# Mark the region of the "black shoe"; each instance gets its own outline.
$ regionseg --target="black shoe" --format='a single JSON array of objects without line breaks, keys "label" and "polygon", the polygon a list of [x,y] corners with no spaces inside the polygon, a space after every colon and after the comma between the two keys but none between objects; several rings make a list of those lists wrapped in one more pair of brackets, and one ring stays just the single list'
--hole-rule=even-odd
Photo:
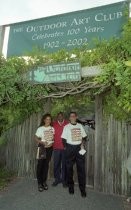
[{"label": "black shoe", "polygon": [[48,186],[45,182],[43,185],[43,189],[46,190],[48,190]]},{"label": "black shoe", "polygon": [[82,191],[81,194],[81,195],[84,199],[86,196],[86,191]]},{"label": "black shoe", "polygon": [[52,185],[53,186],[55,187],[56,186],[61,182],[55,181],[54,181]]},{"label": "black shoe", "polygon": [[38,191],[41,192],[44,190],[42,185],[38,185]]},{"label": "black shoe", "polygon": [[74,194],[74,188],[70,187],[69,188],[69,192],[70,194]]}]

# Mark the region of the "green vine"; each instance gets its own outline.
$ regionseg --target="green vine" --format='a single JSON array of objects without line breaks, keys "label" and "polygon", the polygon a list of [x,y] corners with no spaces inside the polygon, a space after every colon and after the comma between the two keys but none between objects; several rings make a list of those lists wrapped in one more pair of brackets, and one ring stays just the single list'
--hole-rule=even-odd
[{"label": "green vine", "polygon": [[[122,32],[121,38],[113,38],[109,41],[96,42],[96,48],[90,51],[86,48],[80,49],[74,49],[73,51],[69,52],[62,50],[56,53],[49,54],[35,49],[31,54],[28,55],[28,60],[17,57],[12,57],[5,60],[1,55],[0,60],[0,73],[1,77],[0,84],[0,132],[2,132],[15,124],[20,122],[35,112],[38,112],[43,109],[43,104],[46,103],[47,97],[52,98],[52,104],[59,106],[62,109],[74,103],[76,93],[78,96],[80,103],[87,103],[81,93],[88,93],[86,97],[88,98],[93,97],[97,94],[103,94],[104,108],[107,114],[113,114],[118,119],[131,121],[131,69],[130,65],[131,55],[131,20],[129,19]],[[102,71],[100,75],[92,79],[88,78],[76,83],[62,84],[63,85],[53,84],[33,85],[24,79],[23,74],[36,66],[53,63],[76,61],[75,60],[80,61],[82,67],[85,66],[93,66],[97,65],[101,66]],[[61,97],[64,97],[61,104]],[[75,58],[71,55],[75,53]],[[54,109],[53,113],[58,110]]]}]

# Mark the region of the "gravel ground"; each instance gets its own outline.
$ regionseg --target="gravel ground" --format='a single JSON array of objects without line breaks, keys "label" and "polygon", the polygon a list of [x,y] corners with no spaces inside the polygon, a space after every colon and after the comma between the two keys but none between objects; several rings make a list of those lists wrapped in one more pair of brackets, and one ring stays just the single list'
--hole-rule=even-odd
[{"label": "gravel ground", "polygon": [[109,195],[102,193],[95,192],[92,190],[87,189],[87,196],[88,197],[84,198],[81,197],[79,189],[77,185],[75,187],[75,193],[74,195],[70,195],[67,188],[63,188],[61,184],[60,185],[56,187],[52,187],[51,185],[51,181],[49,181],[49,187],[48,191],[43,191],[42,193],[38,192],[37,188],[37,184],[36,180],[21,178],[22,179],[18,179],[8,187],[8,189],[0,193],[0,210],[125,210],[123,206],[123,201],[121,197]]}]

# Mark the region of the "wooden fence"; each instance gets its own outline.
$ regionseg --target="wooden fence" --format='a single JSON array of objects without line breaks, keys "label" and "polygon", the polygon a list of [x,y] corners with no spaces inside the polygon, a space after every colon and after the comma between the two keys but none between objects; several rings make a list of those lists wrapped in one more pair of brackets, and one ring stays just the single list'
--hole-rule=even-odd
[{"label": "wooden fence", "polygon": [[131,125],[126,123],[127,122],[120,122],[114,119],[112,115],[107,119],[105,116],[103,109],[102,101],[103,97],[101,96],[96,96],[95,103],[96,103],[95,108],[95,115],[96,113],[95,120],[96,124],[95,137],[95,152],[94,157],[95,155],[94,162],[94,188],[99,191],[106,192],[112,194],[112,193],[125,195],[131,192],[129,192],[131,187],[131,178],[128,173],[126,167],[126,162],[130,152],[131,148]]},{"label": "wooden fence", "polygon": [[0,167],[4,167],[6,164],[6,145],[2,145],[4,144],[0,145]]},{"label": "wooden fence", "polygon": [[[110,116],[109,120],[104,122],[103,120],[103,128],[101,141],[99,143],[99,147],[101,147],[99,151],[98,150],[99,154],[96,158],[99,156],[100,165],[99,163],[99,170],[97,165],[96,169],[99,174],[99,181],[96,179],[94,179],[95,188],[96,188],[101,191],[109,193],[122,194],[124,195],[129,193],[129,192],[131,185],[131,179],[128,174],[126,167],[126,161],[128,157],[131,147],[131,126],[127,124],[124,122],[119,122],[114,119],[113,116]],[[96,159],[95,158],[95,164],[98,164],[96,163]],[[96,152],[96,147],[95,150]]]},{"label": "wooden fence", "polygon": [[[99,119],[101,111],[98,108],[96,116],[96,122],[97,122],[95,131],[91,129],[89,131],[89,138],[90,140],[87,145],[88,150],[87,155],[87,162],[86,166],[87,178],[87,185],[95,186],[93,189],[109,193],[122,194],[126,194],[129,192],[130,180],[131,180],[128,174],[125,166],[126,162],[131,146],[131,126],[123,122],[119,122],[115,120],[112,115],[107,121],[102,115]],[[41,114],[34,114],[22,124],[10,129],[6,134],[6,138],[8,139],[6,149],[6,167],[17,172],[18,176],[22,176],[35,177],[36,165],[36,158],[35,160],[36,152],[36,146],[34,140],[34,134],[39,124],[41,118]],[[50,176],[52,177],[52,162],[51,164]]]}]

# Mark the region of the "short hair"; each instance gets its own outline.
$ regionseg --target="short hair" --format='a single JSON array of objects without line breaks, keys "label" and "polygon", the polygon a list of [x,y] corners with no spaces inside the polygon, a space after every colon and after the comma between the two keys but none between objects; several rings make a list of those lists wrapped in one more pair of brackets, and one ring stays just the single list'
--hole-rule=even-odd
[{"label": "short hair", "polygon": [[64,113],[62,111],[58,113],[57,116],[62,115],[63,117]]},{"label": "short hair", "polygon": [[74,111],[72,111],[69,113],[69,117],[71,114],[75,114],[73,115],[77,116],[77,113]]}]

